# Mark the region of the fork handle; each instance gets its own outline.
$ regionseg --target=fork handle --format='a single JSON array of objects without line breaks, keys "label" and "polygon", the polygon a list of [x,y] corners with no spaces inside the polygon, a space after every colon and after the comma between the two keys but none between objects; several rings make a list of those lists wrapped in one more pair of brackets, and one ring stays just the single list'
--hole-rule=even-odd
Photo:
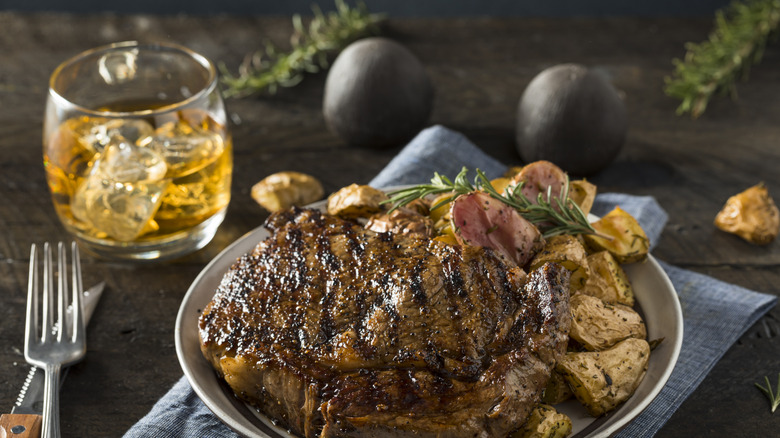
[{"label": "fork handle", "polygon": [[61,368],[61,364],[47,364],[45,368],[45,379],[43,417],[43,426],[41,438],[60,438],[59,403],[59,385]]}]

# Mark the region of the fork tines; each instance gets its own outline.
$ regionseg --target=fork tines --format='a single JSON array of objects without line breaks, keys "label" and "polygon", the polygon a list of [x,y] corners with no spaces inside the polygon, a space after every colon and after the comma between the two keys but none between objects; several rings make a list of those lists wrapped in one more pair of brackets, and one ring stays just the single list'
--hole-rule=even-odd
[{"label": "fork tines", "polygon": [[[37,246],[33,243],[31,249],[28,285],[27,320],[34,323],[26,325],[26,339],[38,343],[48,343],[55,335],[57,343],[69,336],[71,342],[76,342],[83,329],[81,294],[77,292],[82,291],[81,268],[78,247],[75,242],[72,243],[71,288],[68,287],[67,259],[65,246],[62,242],[58,242],[58,253],[56,279],[58,292],[55,311],[54,285],[55,275],[52,259],[52,249],[49,243],[45,242],[43,246],[43,304],[42,315],[39,309],[39,276],[37,272],[39,264]],[[42,324],[39,324],[39,315],[42,319]],[[71,313],[68,319],[68,309]]]}]

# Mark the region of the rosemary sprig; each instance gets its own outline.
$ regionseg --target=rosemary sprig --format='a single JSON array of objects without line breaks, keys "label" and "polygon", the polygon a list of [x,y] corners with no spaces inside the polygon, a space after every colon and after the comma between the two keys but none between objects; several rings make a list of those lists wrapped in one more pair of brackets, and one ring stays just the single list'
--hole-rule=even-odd
[{"label": "rosemary sprig", "polygon": [[771,411],[773,414],[779,405],[780,407],[780,372],[778,375],[777,393],[776,394],[773,392],[771,384],[769,378],[765,376],[766,388],[757,383],[754,384],[763,392],[764,392],[769,399],[771,406]]},{"label": "rosemary sprig", "polygon": [[432,210],[451,201],[461,194],[466,194],[477,190],[477,188],[468,181],[467,176],[468,169],[464,166],[453,182],[444,175],[435,172],[430,184],[423,184],[397,190],[389,193],[389,199],[382,202],[393,204],[391,211],[404,206],[417,199],[421,199],[430,196],[450,192],[451,196],[443,198],[441,201],[431,207]]},{"label": "rosemary sprig", "polygon": [[546,194],[540,193],[537,198],[536,203],[531,202],[522,192],[524,181],[511,188],[507,188],[503,194],[499,193],[493,186],[482,170],[476,169],[477,175],[472,184],[467,177],[468,169],[464,166],[453,182],[445,176],[435,173],[430,184],[423,184],[391,192],[386,202],[393,205],[391,210],[405,205],[417,199],[444,193],[451,193],[451,196],[445,198],[430,208],[434,209],[453,200],[458,196],[480,190],[485,192],[494,198],[517,210],[521,216],[538,227],[545,238],[563,234],[597,234],[580,207],[568,197],[568,191],[569,181],[567,176],[561,192],[555,196],[549,186]]},{"label": "rosemary sprig", "polygon": [[347,5],[344,0],[335,0],[336,10],[325,15],[316,4],[312,6],[314,15],[307,30],[300,15],[294,15],[292,20],[295,31],[291,39],[292,50],[287,53],[280,52],[272,43],[266,43],[265,51],[258,51],[245,59],[238,69],[238,75],[231,74],[223,63],[219,66],[222,74],[221,80],[224,87],[223,94],[227,97],[243,97],[264,91],[274,94],[278,87],[290,87],[296,85],[303,79],[304,73],[314,73],[327,68],[329,63],[328,56],[343,49],[352,42],[362,37],[378,32],[378,23],[384,19],[383,15],[369,13],[364,4],[359,3],[354,9]]},{"label": "rosemary sprig", "polygon": [[757,64],[762,57],[765,45],[780,25],[780,0],[748,0],[744,2],[735,1],[727,8],[717,11],[714,30],[710,34],[708,40],[698,44],[688,43],[684,60],[674,59],[675,71],[672,77],[665,78],[665,93],[682,101],[677,110],[678,114],[690,113],[694,119],[704,112],[712,96],[717,92],[721,92],[736,96],[735,80],[746,77],[751,64]]}]

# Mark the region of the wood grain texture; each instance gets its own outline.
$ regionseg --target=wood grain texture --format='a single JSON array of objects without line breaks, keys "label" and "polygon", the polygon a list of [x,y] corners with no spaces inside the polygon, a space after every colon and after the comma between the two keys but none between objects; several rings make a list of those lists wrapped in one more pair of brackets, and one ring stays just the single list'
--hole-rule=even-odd
[{"label": "wood grain texture", "polygon": [[40,438],[42,427],[42,417],[39,415],[13,414],[3,414],[0,418],[0,438]]},{"label": "wood grain texture", "polygon": [[[711,221],[728,197],[762,180],[776,197],[780,192],[780,45],[768,46],[763,63],[752,70],[749,82],[738,85],[739,101],[715,100],[699,121],[675,115],[676,102],[662,94],[664,77],[672,71],[671,58],[683,56],[684,42],[703,40],[712,23],[707,19],[394,19],[385,24],[384,35],[403,43],[422,60],[437,89],[432,121],[462,132],[487,152],[510,165],[520,163],[514,148],[514,121],[517,103],[526,84],[542,69],[563,62],[579,62],[605,71],[624,95],[630,122],[627,144],[615,163],[592,180],[601,190],[655,196],[671,217],[655,253],[658,259],[758,291],[780,295],[780,243],[758,248],[715,229]],[[90,327],[87,359],[73,367],[62,389],[62,436],[118,436],[143,416],[182,374],[174,350],[173,328],[181,298],[204,265],[230,242],[261,224],[267,215],[249,196],[251,185],[275,171],[294,170],[316,175],[328,193],[353,182],[366,183],[399,151],[349,148],[326,129],[320,108],[325,74],[317,74],[275,95],[226,102],[233,124],[236,163],[231,204],[225,221],[212,243],[196,254],[165,264],[129,265],[84,258],[85,285],[106,279],[107,287]],[[284,47],[292,29],[289,18],[107,15],[80,15],[0,13],[0,47],[4,47],[0,76],[0,334],[0,411],[9,411],[27,371],[22,352],[27,264],[30,243],[68,239],[50,203],[41,162],[41,128],[48,76],[58,63],[88,48],[122,40],[173,41],[187,46],[234,69],[246,54],[260,48],[265,39]],[[780,372],[780,311],[776,308],[743,335],[661,431],[658,437],[721,436],[772,436],[780,427],[780,415],[771,415],[764,395],[752,385]]]}]

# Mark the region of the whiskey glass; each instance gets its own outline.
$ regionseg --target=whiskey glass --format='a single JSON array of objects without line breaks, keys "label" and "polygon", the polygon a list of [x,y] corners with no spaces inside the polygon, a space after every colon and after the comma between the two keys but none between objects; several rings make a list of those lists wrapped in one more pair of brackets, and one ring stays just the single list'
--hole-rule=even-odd
[{"label": "whiskey glass", "polygon": [[178,257],[202,248],[212,239],[224,217],[229,202],[233,163],[232,144],[215,66],[207,58],[184,47],[167,43],[145,44],[129,41],[91,49],[65,61],[55,69],[50,79],[43,128],[43,162],[55,210],[62,223],[86,251],[103,258],[117,260],[160,260]]}]

